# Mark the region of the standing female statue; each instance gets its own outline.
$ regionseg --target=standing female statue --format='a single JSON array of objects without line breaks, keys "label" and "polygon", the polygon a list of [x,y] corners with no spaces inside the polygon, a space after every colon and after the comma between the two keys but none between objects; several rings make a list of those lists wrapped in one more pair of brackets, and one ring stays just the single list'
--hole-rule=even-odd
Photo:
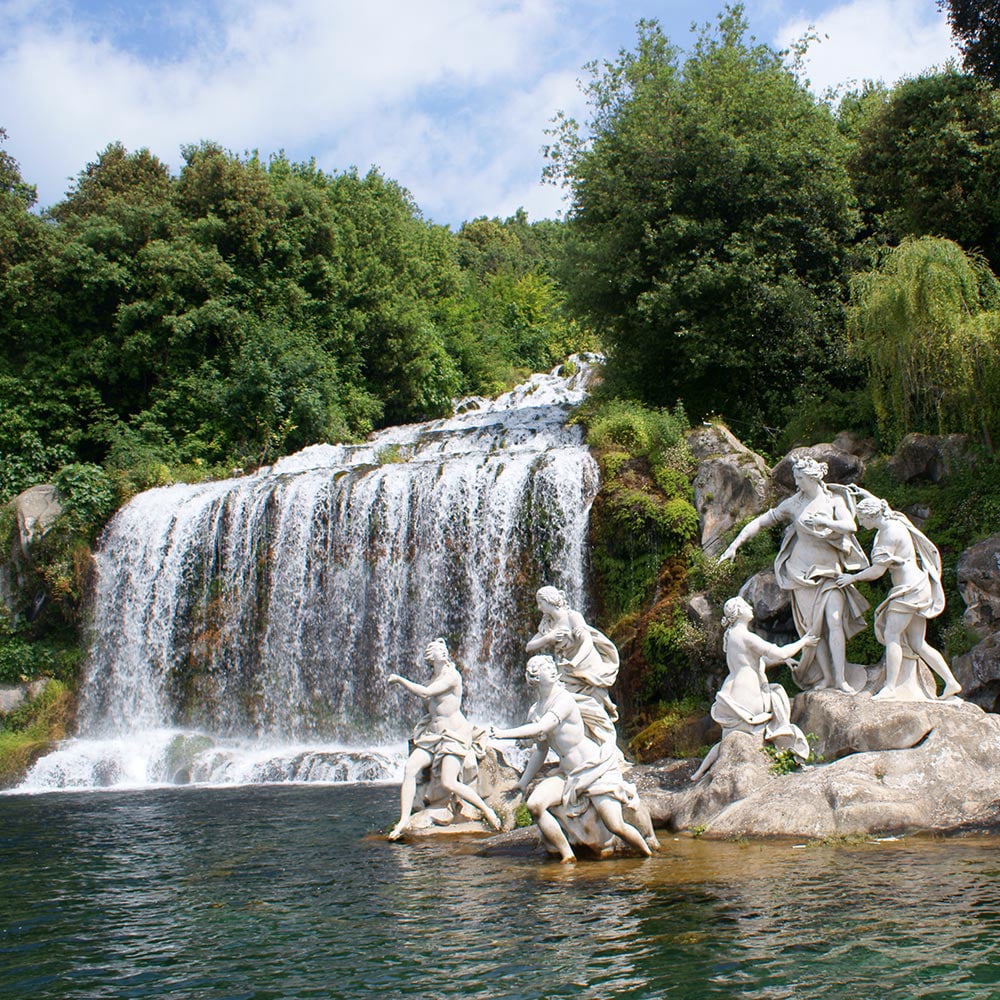
[{"label": "standing female statue", "polygon": [[562,683],[576,700],[589,736],[598,743],[608,743],[617,747],[615,724],[618,718],[617,708],[610,698],[609,689],[618,676],[619,655],[614,643],[595,628],[589,626],[581,614],[571,609],[564,592],[552,586],[544,586],[537,591],[536,600],[542,618],[535,636],[525,645],[528,654],[549,653],[556,659]]},{"label": "standing female statue", "polygon": [[851,584],[839,588],[836,581],[846,572],[854,572],[870,565],[856,540],[852,498],[846,487],[824,483],[827,465],[805,457],[795,462],[793,468],[797,493],[748,523],[720,557],[720,561],[733,558],[741,545],[764,528],[783,523],[788,525],[773,568],[779,587],[790,592],[795,625],[800,636],[815,635],[821,640],[815,647],[807,647],[793,676],[802,689],[834,688],[850,693],[855,690],[847,681],[846,641],[866,628],[864,613],[870,605]]},{"label": "standing female statue", "polygon": [[919,698],[921,694],[916,677],[916,663],[922,659],[945,683],[939,699],[951,699],[962,690],[944,658],[926,639],[927,620],[940,614],[946,602],[941,581],[941,563],[939,551],[904,515],[892,509],[886,501],[870,495],[857,504],[858,517],[864,527],[877,529],[872,548],[871,566],[854,573],[843,573],[835,582],[838,587],[847,588],[860,581],[877,579],[889,572],[893,585],[886,599],[876,608],[874,622],[875,637],[885,646],[885,685],[872,697],[888,700],[902,696]]}]

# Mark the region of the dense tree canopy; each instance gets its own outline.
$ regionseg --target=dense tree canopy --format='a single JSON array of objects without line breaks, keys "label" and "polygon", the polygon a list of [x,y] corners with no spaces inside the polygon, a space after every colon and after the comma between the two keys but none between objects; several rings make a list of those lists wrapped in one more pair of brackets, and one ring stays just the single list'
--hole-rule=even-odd
[{"label": "dense tree canopy", "polygon": [[994,268],[1000,267],[1000,92],[982,81],[951,68],[905,80],[890,90],[875,85],[845,97],[840,110],[841,126],[854,147],[848,164],[861,207],[866,232],[882,243],[896,244],[908,235],[938,235],[985,254]]},{"label": "dense tree canopy", "polygon": [[840,341],[847,252],[857,221],[846,165],[847,147],[828,108],[816,102],[774,51],[749,39],[741,7],[721,14],[715,31],[704,29],[684,62],[654,21],[640,23],[637,49],[599,67],[594,64],[589,87],[590,119],[583,128],[571,120],[557,120],[550,173],[569,182],[572,198],[570,263],[566,278],[572,303],[606,337],[614,383],[654,405],[683,398],[692,417],[720,411],[748,435],[782,419],[793,396],[801,387],[836,378],[844,359]]},{"label": "dense tree canopy", "polygon": [[130,153],[116,142],[81,172],[64,199],[42,218],[30,212],[35,195],[9,156],[0,158],[0,288],[4,330],[0,356],[0,450],[4,495],[47,476],[70,459],[105,462],[115,469],[146,469],[137,485],[163,474],[164,466],[251,466],[312,442],[357,437],[377,425],[441,415],[456,393],[504,388],[517,373],[554,364],[579,332],[562,314],[562,295],[550,275],[558,241],[549,224],[533,227],[521,213],[509,220],[478,220],[459,235],[424,221],[404,188],[377,173],[326,175],[312,164],[234,155],[211,143],[186,147],[178,176],[146,149]]},{"label": "dense tree canopy", "polygon": [[963,55],[963,61],[966,68],[996,86],[1000,86],[1000,0],[938,0],[938,7],[947,12],[950,27]]}]

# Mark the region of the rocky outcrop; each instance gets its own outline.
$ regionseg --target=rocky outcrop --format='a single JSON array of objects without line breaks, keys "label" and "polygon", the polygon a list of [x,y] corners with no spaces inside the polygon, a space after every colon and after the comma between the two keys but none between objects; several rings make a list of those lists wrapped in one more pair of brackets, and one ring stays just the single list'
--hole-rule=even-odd
[{"label": "rocky outcrop", "polygon": [[694,429],[688,436],[688,444],[699,463],[693,485],[695,504],[699,517],[701,546],[710,555],[717,555],[725,548],[726,533],[738,523],[766,509],[768,500],[768,468],[763,458],[746,447],[724,426],[712,424]]},{"label": "rocky outcrop", "polygon": [[33,681],[11,685],[0,685],[0,717],[15,711],[23,705],[39,696],[48,682],[46,678],[41,678]]},{"label": "rocky outcrop", "polygon": [[795,640],[797,636],[793,617],[790,592],[782,589],[779,585],[772,569],[767,569],[759,572],[750,577],[739,590],[739,596],[750,603],[754,609],[755,630],[767,640],[781,644]]},{"label": "rocky outcrop", "polygon": [[936,483],[949,479],[957,468],[974,464],[975,458],[970,449],[968,437],[962,434],[954,434],[941,436],[912,433],[904,437],[888,464],[890,471],[898,481],[905,483],[921,480],[927,480]]},{"label": "rocky outcrop", "polygon": [[24,595],[25,571],[30,562],[32,545],[50,529],[63,510],[55,485],[43,484],[28,488],[12,500],[15,527],[9,550],[0,554],[0,605],[12,617],[17,617],[25,607],[30,607],[33,599],[31,595]]},{"label": "rocky outcrop", "polygon": [[806,708],[796,706],[796,714],[827,734],[839,733],[840,748],[857,748],[838,759],[784,775],[774,774],[757,738],[737,731],[726,736],[717,763],[693,786],[688,780],[695,762],[673,762],[634,770],[634,777],[657,825],[680,829],[702,828],[710,836],[822,838],[841,835],[950,830],[1000,826],[1000,791],[996,776],[1000,768],[1000,719],[972,705],[934,703],[906,704],[873,702],[868,695],[846,696],[836,692],[813,692]]},{"label": "rocky outcrop", "polygon": [[969,652],[953,658],[951,668],[957,679],[962,685],[962,696],[987,711],[994,712],[1000,711],[1000,633],[993,633],[977,645]]},{"label": "rocky outcrop", "polygon": [[793,472],[794,462],[803,458],[811,458],[818,462],[826,463],[828,470],[825,481],[829,483],[849,484],[858,482],[864,476],[865,463],[859,455],[843,450],[832,443],[822,443],[811,446],[794,448],[774,467],[771,474],[772,482],[778,490],[787,493],[795,491]]},{"label": "rocky outcrop", "polygon": [[986,631],[1000,628],[1000,534],[995,534],[965,550],[960,557],[956,568],[958,588],[966,606],[964,621],[970,628]]}]

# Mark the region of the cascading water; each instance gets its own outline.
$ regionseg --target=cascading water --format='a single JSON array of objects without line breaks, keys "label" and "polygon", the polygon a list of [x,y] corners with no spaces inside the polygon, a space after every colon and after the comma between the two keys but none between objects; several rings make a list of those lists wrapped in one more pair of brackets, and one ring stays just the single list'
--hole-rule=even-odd
[{"label": "cascading water", "polygon": [[144,784],[175,781],[368,780],[393,776],[408,726],[420,704],[385,681],[392,671],[423,678],[420,653],[429,640],[442,634],[464,669],[466,714],[477,720],[507,723],[523,709],[523,646],[535,624],[534,590],[544,582],[562,586],[577,607],[585,602],[586,526],[599,475],[578,427],[566,425],[567,415],[585,397],[592,361],[582,358],[547,375],[538,375],[497,400],[464,399],[448,419],[384,430],[361,445],[313,446],[242,479],[155,489],[135,497],[111,521],[100,543],[92,638],[81,696],[80,736],[38,762],[19,790]]}]

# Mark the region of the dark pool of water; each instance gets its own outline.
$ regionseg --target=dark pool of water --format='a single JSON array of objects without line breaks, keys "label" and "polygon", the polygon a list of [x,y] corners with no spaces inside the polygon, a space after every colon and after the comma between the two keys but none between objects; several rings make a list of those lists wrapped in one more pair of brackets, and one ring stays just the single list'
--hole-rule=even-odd
[{"label": "dark pool of water", "polygon": [[471,843],[390,844],[365,834],[393,819],[396,790],[384,787],[250,787],[0,797],[0,997],[388,998],[594,998],[625,997],[898,1000],[1000,997],[1000,844],[990,840],[923,840],[836,847],[715,843],[664,836],[662,858],[558,866],[535,855],[477,856]]}]

